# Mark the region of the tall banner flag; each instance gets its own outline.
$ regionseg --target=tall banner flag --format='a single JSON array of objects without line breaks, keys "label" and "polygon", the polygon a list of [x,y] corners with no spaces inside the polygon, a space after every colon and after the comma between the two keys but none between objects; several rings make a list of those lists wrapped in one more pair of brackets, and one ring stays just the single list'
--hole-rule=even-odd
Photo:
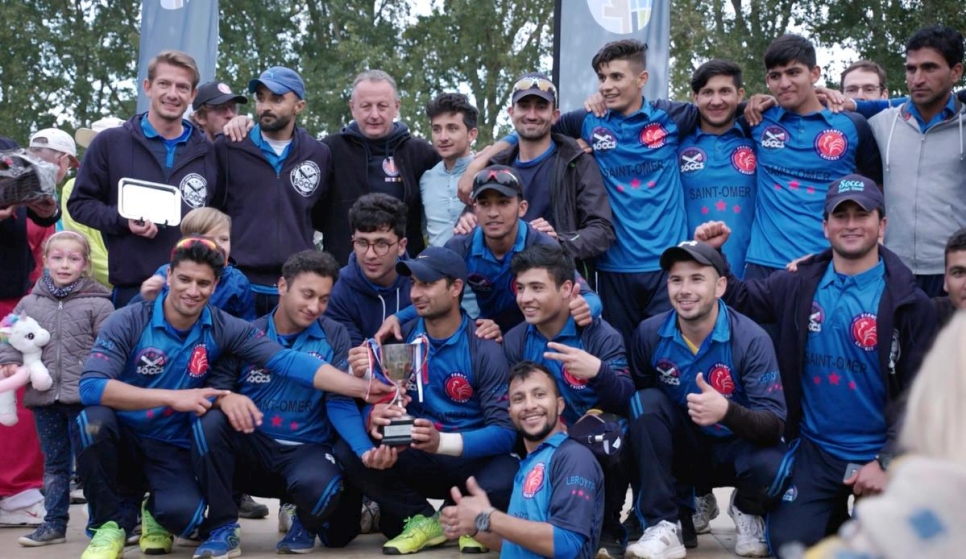
[{"label": "tall banner flag", "polygon": [[588,96],[597,91],[597,76],[591,65],[594,54],[606,43],[617,40],[633,38],[648,44],[646,56],[649,78],[643,92],[647,99],[667,98],[668,92],[669,39],[670,33],[670,0],[555,0],[554,76],[557,81],[560,108],[565,111],[580,108]]},{"label": "tall banner flag", "polygon": [[148,110],[149,102],[143,91],[142,84],[147,75],[148,64],[153,57],[163,50],[179,50],[187,53],[195,59],[201,75],[201,83],[213,80],[215,75],[218,43],[218,25],[219,21],[218,0],[142,0],[140,44],[138,68],[138,97],[137,112],[144,112]]}]

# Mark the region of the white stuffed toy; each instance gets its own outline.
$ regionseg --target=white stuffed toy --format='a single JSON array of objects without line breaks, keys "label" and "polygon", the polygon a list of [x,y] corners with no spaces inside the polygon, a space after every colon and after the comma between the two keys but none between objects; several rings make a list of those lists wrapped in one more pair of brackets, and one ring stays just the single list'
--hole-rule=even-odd
[{"label": "white stuffed toy", "polygon": [[9,344],[22,354],[23,363],[12,376],[0,380],[0,424],[10,426],[18,422],[16,406],[16,390],[29,381],[35,389],[42,391],[48,390],[53,382],[48,370],[41,360],[42,349],[50,340],[50,334],[33,319],[22,313],[9,315],[0,322],[0,340]]}]

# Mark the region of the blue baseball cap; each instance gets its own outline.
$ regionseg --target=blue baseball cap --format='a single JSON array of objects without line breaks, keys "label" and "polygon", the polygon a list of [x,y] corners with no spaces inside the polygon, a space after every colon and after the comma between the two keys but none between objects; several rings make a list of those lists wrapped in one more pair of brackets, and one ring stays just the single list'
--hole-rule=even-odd
[{"label": "blue baseball cap", "polygon": [[423,282],[434,282],[444,278],[459,279],[465,282],[467,277],[467,270],[465,261],[459,254],[445,247],[428,247],[414,259],[401,261],[396,264],[396,272],[407,277],[414,277]]},{"label": "blue baseball cap", "polygon": [[830,184],[826,195],[825,210],[829,215],[834,212],[835,208],[843,202],[848,201],[855,202],[868,212],[879,209],[880,217],[884,212],[884,196],[878,185],[872,180],[864,176],[856,174],[849,174]]},{"label": "blue baseball cap", "polygon": [[268,69],[261,74],[259,78],[250,81],[248,87],[249,93],[255,93],[256,89],[259,84],[263,85],[276,95],[283,95],[289,92],[295,93],[299,99],[304,99],[305,89],[303,80],[298,73],[291,69],[285,67],[277,66]]}]

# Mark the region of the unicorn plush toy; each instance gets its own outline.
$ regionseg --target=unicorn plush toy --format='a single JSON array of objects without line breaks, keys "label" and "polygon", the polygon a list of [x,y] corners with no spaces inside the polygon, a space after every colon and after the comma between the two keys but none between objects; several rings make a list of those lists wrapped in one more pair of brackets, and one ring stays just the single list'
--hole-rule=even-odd
[{"label": "unicorn plush toy", "polygon": [[0,380],[0,424],[8,426],[16,424],[18,420],[16,408],[16,389],[30,382],[35,390],[45,391],[49,389],[53,382],[48,370],[41,360],[42,349],[50,340],[50,334],[33,319],[21,313],[8,315],[0,323],[0,341],[7,343],[22,354],[23,363],[12,376]]}]

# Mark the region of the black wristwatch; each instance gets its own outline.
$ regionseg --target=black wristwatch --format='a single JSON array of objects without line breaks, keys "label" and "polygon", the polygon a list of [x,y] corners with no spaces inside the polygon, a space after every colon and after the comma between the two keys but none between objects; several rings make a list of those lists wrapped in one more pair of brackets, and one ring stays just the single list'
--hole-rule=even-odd
[{"label": "black wristwatch", "polygon": [[491,513],[496,509],[492,509],[481,511],[475,518],[475,526],[478,532],[490,533],[490,517]]},{"label": "black wristwatch", "polygon": [[883,471],[887,471],[894,457],[893,454],[884,453],[880,453],[874,458],[878,463],[880,467]]}]

